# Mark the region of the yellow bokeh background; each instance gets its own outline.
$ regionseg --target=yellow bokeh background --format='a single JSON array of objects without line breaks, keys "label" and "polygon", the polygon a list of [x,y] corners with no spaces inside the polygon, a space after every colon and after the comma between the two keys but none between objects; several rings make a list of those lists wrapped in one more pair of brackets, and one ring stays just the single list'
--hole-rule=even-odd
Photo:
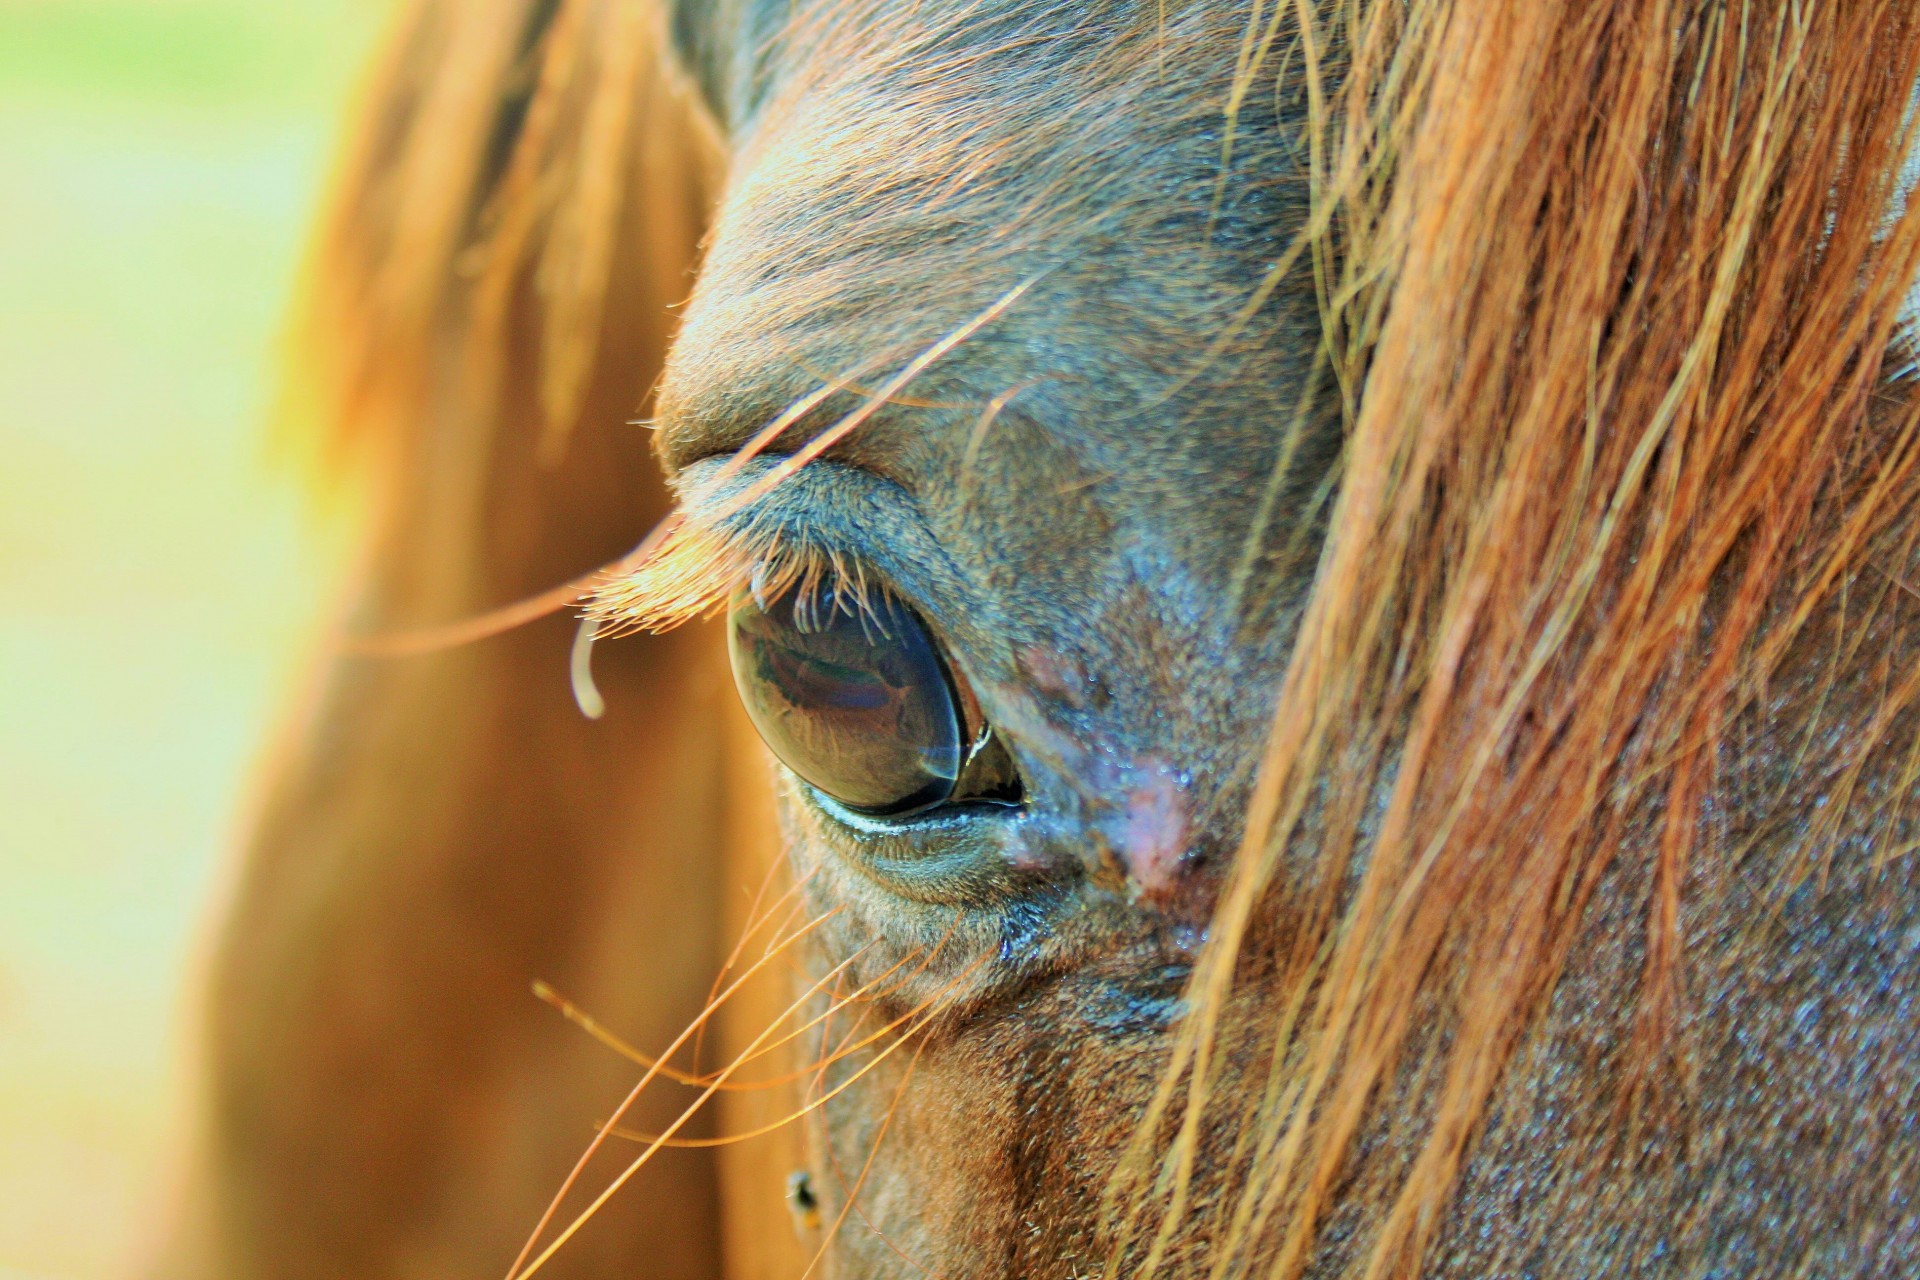
[{"label": "yellow bokeh background", "polygon": [[193,1012],[188,989],[243,813],[254,761],[322,609],[338,559],[287,465],[275,463],[265,430],[278,328],[341,112],[386,7],[372,0],[0,0],[0,1280],[83,1280],[127,1273],[165,1196],[169,1148],[179,1139]]}]

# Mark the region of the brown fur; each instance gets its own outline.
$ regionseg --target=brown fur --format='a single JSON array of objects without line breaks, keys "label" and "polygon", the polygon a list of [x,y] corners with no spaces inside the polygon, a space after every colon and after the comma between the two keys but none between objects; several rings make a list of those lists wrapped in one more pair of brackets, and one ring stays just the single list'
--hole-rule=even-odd
[{"label": "brown fur", "polygon": [[[977,831],[863,835],[791,787],[781,805],[809,929],[799,964],[813,1061],[807,1164],[822,1197],[821,1255],[835,1275],[1887,1275],[1915,1248],[1916,814],[1915,406],[1884,360],[1920,256],[1920,217],[1887,218],[1920,65],[1920,26],[1895,6],[1473,0],[1091,6],[804,4],[775,22],[747,0],[696,10],[680,42],[732,147],[707,264],[657,401],[664,453],[690,509],[664,560],[626,563],[599,596],[607,620],[659,624],[713,604],[788,526],[875,569],[929,613],[1029,775],[1029,817]],[[614,715],[580,723],[559,693],[568,628],[552,621],[431,658],[339,658],[266,807],[215,991],[215,1078],[192,1274],[434,1274],[504,1264],[618,1090],[613,1068],[516,994],[544,976],[642,1048],[663,1045],[696,1013],[767,843],[723,746],[713,646],[695,631],[601,647]],[[716,178],[687,105],[660,76],[653,19],[636,5],[419,2],[382,80],[322,250],[304,349],[323,434],[365,460],[379,492],[358,627],[386,631],[456,619],[611,562],[661,512],[616,424],[653,380]],[[663,1146],[550,1266],[696,1276],[721,1265],[716,1164]],[[728,1275],[796,1275],[773,1194],[789,1156],[774,1151],[725,1166]],[[760,986],[715,1031],[725,1053],[748,1051],[785,1002]],[[762,487],[751,539],[714,515],[716,466]],[[722,1124],[737,1133],[787,1106],[730,1091]],[[680,1112],[652,1089],[622,1127],[659,1134]],[[956,850],[974,860],[955,878],[923,870]],[[670,969],[622,959],[643,938]]]},{"label": "brown fur", "polygon": [[[602,653],[598,674],[613,713],[599,724],[581,718],[566,690],[570,622],[557,617],[470,647],[399,659],[354,652],[357,638],[456,619],[592,569],[633,544],[666,505],[644,436],[624,427],[657,375],[675,303],[688,289],[714,163],[701,134],[664,125],[687,107],[657,71],[657,43],[643,27],[638,48],[574,47],[564,103],[544,100],[503,148],[500,118],[543,61],[515,51],[534,4],[414,5],[396,29],[319,238],[288,407],[368,498],[367,549],[328,661],[286,727],[229,916],[210,999],[209,1091],[189,1208],[155,1273],[170,1276],[438,1276],[500,1272],[587,1138],[630,1082],[625,1066],[530,997],[529,983],[544,978],[638,1041],[664,1041],[694,1014],[723,949],[720,824],[738,792],[722,776],[731,690],[710,640],[694,632]],[[718,1172],[710,1152],[675,1153],[566,1258],[559,1274],[713,1275],[718,1241]],[[608,127],[597,97],[645,115],[649,127]]]}]

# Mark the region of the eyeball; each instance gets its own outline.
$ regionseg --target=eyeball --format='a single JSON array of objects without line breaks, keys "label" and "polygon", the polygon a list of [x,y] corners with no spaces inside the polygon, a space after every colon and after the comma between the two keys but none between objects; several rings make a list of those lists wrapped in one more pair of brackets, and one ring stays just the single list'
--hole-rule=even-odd
[{"label": "eyeball", "polygon": [[729,649],[735,679],[749,718],[773,754],[796,775],[851,811],[872,816],[904,816],[950,799],[975,747],[956,685],[929,630],[909,607],[883,592],[857,602],[827,585],[806,591],[790,590],[767,602],[744,590],[734,598],[729,613]]}]

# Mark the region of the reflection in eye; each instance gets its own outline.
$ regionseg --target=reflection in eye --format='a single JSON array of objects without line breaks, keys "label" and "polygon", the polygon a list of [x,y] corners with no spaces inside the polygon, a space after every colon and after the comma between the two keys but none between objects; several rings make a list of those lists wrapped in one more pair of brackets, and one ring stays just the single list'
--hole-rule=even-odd
[{"label": "reflection in eye", "polygon": [[953,799],[963,774],[991,736],[968,725],[954,682],[929,632],[913,611],[889,595],[877,594],[862,605],[822,587],[805,593],[791,590],[764,604],[745,590],[735,597],[729,613],[729,645],[736,682],[750,719],[776,757],[808,783],[848,808],[869,815],[905,815]]}]

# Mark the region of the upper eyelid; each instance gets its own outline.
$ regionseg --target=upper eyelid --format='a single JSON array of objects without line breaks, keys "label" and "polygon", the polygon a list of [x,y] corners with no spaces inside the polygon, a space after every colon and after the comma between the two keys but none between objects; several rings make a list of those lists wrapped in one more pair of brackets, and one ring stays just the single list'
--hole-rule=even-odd
[{"label": "upper eyelid", "polygon": [[[852,396],[865,401],[876,393],[862,382],[884,366],[881,361],[867,360],[852,365],[837,376],[823,376],[808,368],[803,384],[784,378],[734,380],[678,392],[673,409],[658,422],[663,463],[675,478],[704,461],[735,456],[771,431],[754,456],[784,456],[803,449],[819,434],[846,417],[847,409],[829,407],[837,397]],[[868,411],[863,433],[884,430],[890,416],[909,402],[886,398]]]},{"label": "upper eyelid", "polygon": [[[774,579],[771,591],[831,579],[855,584],[864,593],[874,559],[856,538],[843,538],[824,521],[814,519],[809,493],[823,478],[861,470],[841,464],[815,461],[745,507],[728,510],[740,487],[755,482],[755,463],[717,484],[683,483],[673,526],[655,552],[637,568],[598,585],[586,610],[606,635],[636,630],[661,631],[722,610],[735,591],[755,577]],[[887,576],[875,574],[872,580],[891,589]],[[888,483],[865,472],[875,483]]]},{"label": "upper eyelid", "polygon": [[810,541],[796,539],[754,521],[743,525],[714,525],[683,519],[667,536],[653,555],[637,568],[596,587],[587,610],[604,634],[635,630],[664,631],[688,621],[719,612],[743,584],[772,575],[781,587],[794,580],[809,581],[838,571],[839,560]]}]

